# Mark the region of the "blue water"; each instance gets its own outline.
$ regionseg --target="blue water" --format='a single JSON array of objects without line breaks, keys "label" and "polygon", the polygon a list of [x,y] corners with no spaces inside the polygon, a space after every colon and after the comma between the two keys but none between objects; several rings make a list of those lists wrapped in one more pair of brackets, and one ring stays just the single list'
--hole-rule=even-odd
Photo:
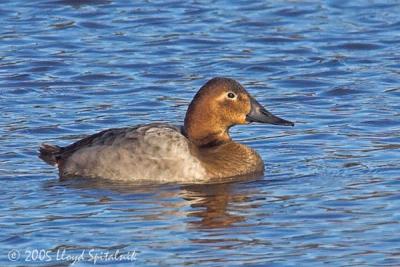
[{"label": "blue water", "polygon": [[[97,253],[136,253],[131,259],[100,259],[98,264],[149,266],[322,266],[400,266],[400,260],[400,103],[400,5],[398,1],[271,1],[264,3],[245,1],[177,1],[48,0],[2,1],[0,10],[0,266],[67,266],[73,264],[73,257],[85,253],[84,258],[76,260],[74,266],[94,266],[87,253],[91,249]],[[157,121],[181,123],[188,103],[199,87],[215,75],[235,78],[274,113],[296,123],[295,128],[263,125],[238,126],[232,129],[233,138],[254,148],[262,155],[266,167],[265,176],[260,179],[213,185],[167,185],[141,186],[82,181],[59,181],[56,170],[37,159],[37,147],[44,141],[64,145],[103,129]],[[37,256],[42,250],[48,258]]]}]

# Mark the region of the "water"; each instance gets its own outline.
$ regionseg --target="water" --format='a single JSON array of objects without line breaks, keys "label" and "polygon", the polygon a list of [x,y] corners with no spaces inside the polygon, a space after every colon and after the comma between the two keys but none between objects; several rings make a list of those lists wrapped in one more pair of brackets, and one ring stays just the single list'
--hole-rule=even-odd
[{"label": "water", "polygon": [[[84,259],[76,259],[74,266],[94,266],[88,255],[90,249],[99,254],[109,252],[136,253],[130,260],[100,259],[100,264],[148,266],[231,266],[244,264],[255,266],[400,266],[399,210],[400,102],[400,4],[396,1],[327,1],[323,2],[273,1],[262,3],[219,1],[148,1],[143,3],[106,0],[79,1],[75,0],[33,1],[3,1],[0,7],[0,210],[0,266],[16,265],[67,266],[84,251]],[[296,122],[295,128],[261,125],[241,126],[233,129],[232,137],[257,149],[266,163],[265,176],[260,179],[213,185],[167,185],[141,186],[82,181],[58,181],[56,170],[37,159],[37,146],[44,141],[65,145],[102,129],[159,121],[181,123],[191,97],[203,83],[214,76],[225,76],[237,79],[275,114]],[[13,262],[7,257],[19,254],[19,259]],[[49,258],[36,256],[42,249]]]}]

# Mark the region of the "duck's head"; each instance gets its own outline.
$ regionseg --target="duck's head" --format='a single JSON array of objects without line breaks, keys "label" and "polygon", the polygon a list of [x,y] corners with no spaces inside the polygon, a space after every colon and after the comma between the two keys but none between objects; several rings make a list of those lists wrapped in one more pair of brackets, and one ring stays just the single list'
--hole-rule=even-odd
[{"label": "duck's head", "polygon": [[249,94],[240,83],[232,79],[216,77],[212,79],[202,86],[190,104],[185,117],[184,126],[185,133],[190,140],[198,146],[210,146],[230,141],[229,128],[238,124],[247,124],[253,122],[266,123],[280,125],[293,126],[294,123],[280,118],[270,113]]}]

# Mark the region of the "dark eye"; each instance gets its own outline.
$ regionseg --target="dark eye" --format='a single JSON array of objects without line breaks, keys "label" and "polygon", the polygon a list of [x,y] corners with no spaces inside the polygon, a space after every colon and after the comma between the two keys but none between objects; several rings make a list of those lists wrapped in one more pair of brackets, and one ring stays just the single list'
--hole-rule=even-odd
[{"label": "dark eye", "polygon": [[236,97],[236,95],[234,93],[230,92],[227,94],[228,98],[231,98],[232,99]]}]

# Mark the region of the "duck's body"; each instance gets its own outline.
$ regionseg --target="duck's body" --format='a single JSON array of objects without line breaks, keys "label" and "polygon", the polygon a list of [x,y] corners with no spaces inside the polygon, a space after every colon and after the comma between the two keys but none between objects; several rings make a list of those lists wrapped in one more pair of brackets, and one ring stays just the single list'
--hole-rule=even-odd
[{"label": "duck's body", "polygon": [[[180,128],[166,124],[151,124],[125,128],[106,130],[90,136],[68,146],[62,147],[44,144],[40,149],[40,157],[49,164],[58,166],[60,178],[77,177],[104,178],[114,180],[127,180],[136,181],[141,180],[165,182],[201,182],[215,179],[249,174],[262,173],[264,168],[263,162],[257,152],[247,146],[232,141],[228,132],[229,128],[235,124],[242,124],[254,121],[291,125],[292,123],[276,117],[266,111],[234,80],[223,78],[214,78],[201,88],[190,105],[185,120],[185,125]],[[269,121],[261,121],[262,112]],[[218,109],[224,109],[223,113],[219,114]],[[224,99],[227,92],[230,99]]]},{"label": "duck's body", "polygon": [[77,177],[86,177],[97,178],[104,177],[114,180],[154,180],[162,182],[199,182],[219,178],[235,176],[251,173],[261,173],[263,169],[263,163],[260,157],[255,151],[244,145],[233,142],[229,142],[216,146],[200,148],[191,143],[183,134],[180,128],[166,124],[159,123],[132,127],[106,130],[81,140],[64,148],[47,145],[47,149],[52,149],[49,159],[44,158],[49,164],[58,164],[60,178]]}]

